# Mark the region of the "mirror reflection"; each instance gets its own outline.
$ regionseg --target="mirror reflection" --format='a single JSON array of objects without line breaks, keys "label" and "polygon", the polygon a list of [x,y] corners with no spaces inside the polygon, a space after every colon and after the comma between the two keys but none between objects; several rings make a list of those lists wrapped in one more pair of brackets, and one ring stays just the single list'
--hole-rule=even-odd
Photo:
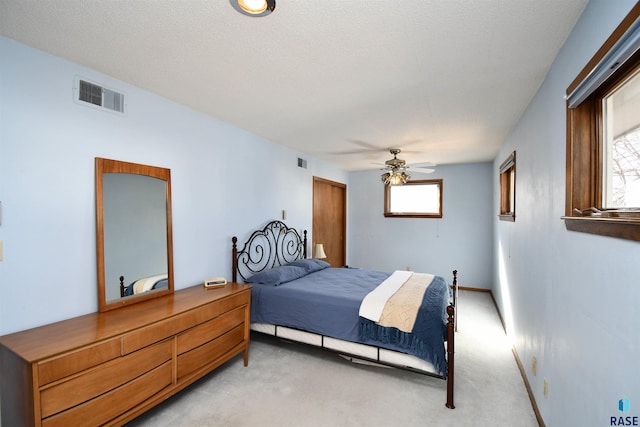
[{"label": "mirror reflection", "polygon": [[103,175],[104,223],[105,292],[107,301],[168,287],[166,226],[166,182],[152,177],[131,174],[107,173]]},{"label": "mirror reflection", "polygon": [[171,225],[170,170],[138,164],[96,158],[96,191],[99,311],[105,311],[128,304],[167,294],[173,292]]}]

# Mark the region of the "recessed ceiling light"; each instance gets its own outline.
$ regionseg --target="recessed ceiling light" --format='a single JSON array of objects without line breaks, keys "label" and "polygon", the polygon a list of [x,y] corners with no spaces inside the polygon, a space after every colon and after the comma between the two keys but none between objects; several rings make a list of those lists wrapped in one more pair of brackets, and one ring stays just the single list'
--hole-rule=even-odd
[{"label": "recessed ceiling light", "polygon": [[275,8],[276,3],[275,0],[230,0],[232,7],[242,14],[253,17],[258,17],[265,16],[272,12]]}]

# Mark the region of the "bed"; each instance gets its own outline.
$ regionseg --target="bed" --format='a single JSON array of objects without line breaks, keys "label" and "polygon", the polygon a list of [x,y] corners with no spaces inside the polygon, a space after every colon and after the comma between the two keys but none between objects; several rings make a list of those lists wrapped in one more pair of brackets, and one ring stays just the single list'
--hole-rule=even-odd
[{"label": "bed", "polygon": [[[409,370],[447,380],[447,395],[446,406],[453,410],[455,305],[457,297],[457,271],[453,272],[453,288],[440,276],[401,271],[391,273],[357,268],[333,268],[321,260],[307,258],[307,232],[299,233],[280,221],[271,221],[263,228],[252,232],[240,250],[237,237],[232,237],[232,280],[252,284],[251,317],[251,330],[331,350],[355,362],[379,364]],[[394,305],[401,308],[400,312],[389,308]],[[418,304],[406,303],[418,300]]]},{"label": "bed", "polygon": [[124,282],[125,280],[124,276],[119,276],[120,284],[120,297],[135,295],[155,289],[159,289],[168,287],[168,273],[151,276],[138,279],[125,286]]}]

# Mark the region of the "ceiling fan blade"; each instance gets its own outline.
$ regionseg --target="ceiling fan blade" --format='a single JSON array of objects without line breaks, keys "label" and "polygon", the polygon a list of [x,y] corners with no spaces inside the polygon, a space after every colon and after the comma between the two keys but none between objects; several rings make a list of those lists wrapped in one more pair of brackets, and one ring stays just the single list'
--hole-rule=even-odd
[{"label": "ceiling fan blade", "polygon": [[369,153],[369,154],[373,153],[384,152],[388,151],[388,149],[384,147],[379,147],[361,140],[348,140],[348,142],[359,146],[364,148],[349,150],[332,152],[328,154],[343,155],[364,154]]},{"label": "ceiling fan blade", "polygon": [[423,168],[425,169],[420,169],[418,170],[414,169],[410,169],[409,168],[408,173],[413,174],[429,174],[434,172],[435,170],[436,169],[431,169]]},{"label": "ceiling fan blade", "polygon": [[[389,147],[381,147],[370,143],[365,141],[359,140],[351,139],[347,142],[364,148],[357,149],[333,152],[328,154],[344,155],[348,155],[368,153],[385,153],[389,152],[393,148]],[[418,143],[422,141],[421,139],[413,139],[415,140],[405,141],[397,146],[403,146],[410,145]],[[408,151],[402,150],[402,153],[407,154],[420,154],[420,151]]]},{"label": "ceiling fan blade", "polygon": [[356,149],[358,150],[340,151],[330,152],[327,154],[336,155],[348,155],[363,154],[370,153],[373,151],[366,149]]},{"label": "ceiling fan blade", "polygon": [[[405,147],[409,146],[423,142],[423,139],[421,138],[417,138],[419,139],[413,139],[400,141],[398,145],[401,147]],[[404,151],[403,149],[403,152],[407,152],[408,153],[410,151]]]},{"label": "ceiling fan blade", "polygon": [[437,165],[436,164],[429,162],[423,162],[421,163],[413,163],[408,165],[409,167],[420,168],[433,168]]},{"label": "ceiling fan blade", "polygon": [[364,147],[369,149],[365,151],[386,151],[389,150],[385,147],[380,147],[372,144],[365,141],[359,140],[348,140],[348,142]]}]

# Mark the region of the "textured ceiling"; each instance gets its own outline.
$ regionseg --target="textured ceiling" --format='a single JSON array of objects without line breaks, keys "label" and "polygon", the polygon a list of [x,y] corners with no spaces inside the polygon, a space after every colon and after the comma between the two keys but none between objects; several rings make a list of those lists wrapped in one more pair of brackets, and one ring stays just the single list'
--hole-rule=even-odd
[{"label": "textured ceiling", "polygon": [[[549,68],[588,0],[350,0],[277,0],[276,11],[264,18],[242,16],[225,0],[49,0],[0,0],[0,31],[2,35],[104,73],[206,113],[268,139],[351,170],[376,168],[371,164],[389,159],[388,147],[400,147],[407,162],[461,163],[492,160],[544,79]],[[359,152],[375,146],[379,151]]]}]

